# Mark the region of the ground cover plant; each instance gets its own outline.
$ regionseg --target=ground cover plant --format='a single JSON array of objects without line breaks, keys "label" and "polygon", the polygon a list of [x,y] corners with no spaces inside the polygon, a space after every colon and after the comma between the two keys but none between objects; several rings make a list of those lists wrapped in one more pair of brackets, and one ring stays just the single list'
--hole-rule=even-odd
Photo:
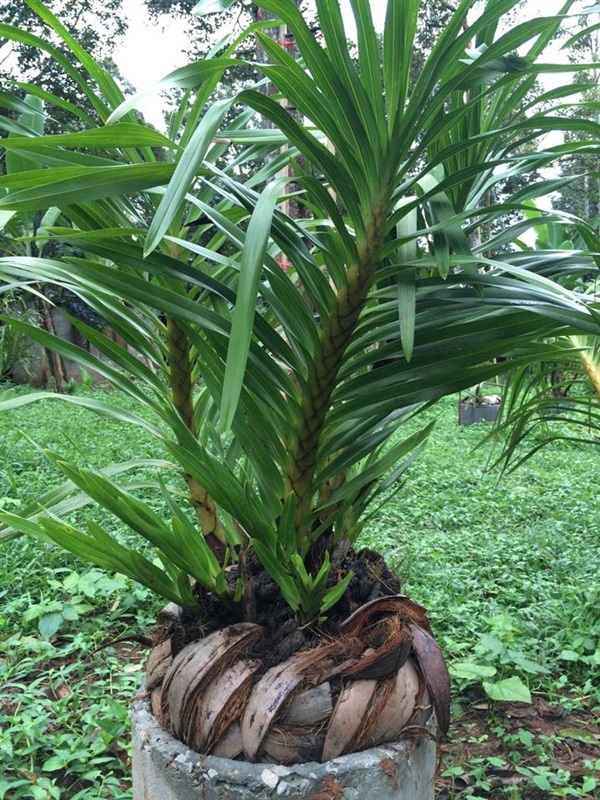
[{"label": "ground cover plant", "polygon": [[[413,597],[429,607],[434,629],[448,655],[453,681],[453,722],[436,787],[438,798],[499,798],[594,797],[597,791],[600,750],[600,628],[598,575],[600,552],[596,528],[600,513],[600,499],[590,478],[595,468],[594,449],[557,442],[498,483],[498,474],[485,474],[489,450],[472,450],[487,428],[458,428],[456,397],[445,402],[427,449],[409,471],[406,485],[363,533],[362,544],[383,551]],[[130,798],[128,702],[137,693],[149,626],[160,606],[146,590],[125,579],[92,569],[57,549],[20,538],[0,550],[1,585],[0,798]],[[118,449],[143,451],[148,458],[158,455],[151,438],[61,404],[46,402],[0,418],[0,503],[8,509],[61,481],[61,474],[22,431],[32,431],[38,445],[52,447],[59,441],[71,458],[82,464],[102,463]],[[532,703],[492,700],[483,688],[483,680],[497,684],[517,678],[531,693]],[[507,686],[514,699],[515,684]]]}]

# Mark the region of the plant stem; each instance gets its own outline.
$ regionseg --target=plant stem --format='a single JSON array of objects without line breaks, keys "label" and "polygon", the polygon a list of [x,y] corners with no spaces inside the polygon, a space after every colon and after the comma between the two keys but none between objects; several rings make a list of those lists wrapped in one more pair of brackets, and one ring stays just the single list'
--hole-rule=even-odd
[{"label": "plant stem", "polygon": [[348,267],[346,284],[338,289],[335,303],[323,325],[318,346],[314,356],[313,363],[303,391],[299,423],[291,446],[287,472],[289,489],[297,495],[296,529],[298,544],[304,542],[309,525],[308,516],[313,500],[313,483],[319,445],[331,399],[346,350],[367,301],[383,239],[383,213],[373,212],[362,243],[358,243],[358,261]]},{"label": "plant stem", "polygon": [[[581,359],[589,379],[596,393],[600,395],[600,368],[593,356],[593,351],[591,347],[581,352]],[[575,341],[579,344],[579,339]]]},{"label": "plant stem", "polygon": [[[173,402],[184,423],[193,436],[198,435],[194,417],[192,369],[189,341],[185,333],[172,318],[167,318],[167,330],[169,365],[169,378]],[[224,536],[214,501],[198,480],[188,473],[184,473],[185,478],[200,528],[213,552],[220,561],[224,553]]]}]

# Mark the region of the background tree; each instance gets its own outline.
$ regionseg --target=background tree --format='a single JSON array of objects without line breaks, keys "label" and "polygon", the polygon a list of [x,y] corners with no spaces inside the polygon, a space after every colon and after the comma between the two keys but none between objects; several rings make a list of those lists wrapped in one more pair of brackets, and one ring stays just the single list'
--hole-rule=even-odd
[{"label": "background tree", "polygon": [[[48,50],[41,50],[33,37],[41,37],[58,48],[64,57],[73,64],[75,60],[72,52],[63,46],[38,14],[40,4],[35,0],[28,2],[21,0],[1,0],[0,6],[0,75],[3,81],[17,81],[22,90],[44,98],[45,91],[60,98],[66,103],[85,107],[93,115],[93,110],[83,91],[64,70]],[[68,33],[76,37],[79,43],[100,63],[114,74],[117,70],[112,55],[128,25],[123,9],[123,0],[84,0],[74,3],[69,0],[53,0],[46,5],[61,21]],[[47,125],[48,132],[63,131],[66,125],[72,125],[76,117],[68,112],[68,106],[53,109],[53,118]],[[15,28],[23,32],[19,40],[12,35]]]},{"label": "background tree", "polygon": [[[560,162],[560,175],[570,180],[562,186],[559,194],[553,201],[553,207],[581,217],[598,227],[598,216],[600,212],[600,178],[597,155],[588,145],[593,138],[591,134],[580,131],[566,131],[564,135],[566,153]],[[578,114],[596,125],[600,120],[600,88],[599,83],[600,73],[595,67],[576,74],[575,82],[581,87],[582,101]],[[584,24],[589,17],[585,16],[579,22],[584,29],[584,33],[576,33],[568,44],[570,61],[597,64],[600,54],[600,31]],[[572,115],[572,111],[568,109],[566,113]]]}]

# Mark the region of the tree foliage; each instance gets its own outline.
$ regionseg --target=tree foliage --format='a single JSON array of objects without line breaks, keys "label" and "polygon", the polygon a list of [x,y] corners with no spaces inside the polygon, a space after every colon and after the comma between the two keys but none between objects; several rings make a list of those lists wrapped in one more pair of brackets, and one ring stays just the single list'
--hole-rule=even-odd
[{"label": "tree foliage", "polygon": [[[600,173],[592,135],[588,132],[574,130],[565,132],[566,152],[560,163],[560,173],[566,180],[552,204],[557,209],[574,214],[593,223],[597,230],[600,223]],[[578,85],[581,92],[581,104],[578,113],[594,124],[600,122],[600,74],[597,67],[600,57],[600,39],[598,30],[586,28],[587,17],[579,19],[580,29],[566,46],[570,59],[575,63],[583,61],[594,65],[587,70],[577,73],[574,82]],[[572,115],[573,111],[569,109],[565,112]]]},{"label": "tree foliage", "polygon": [[[72,52],[38,13],[41,5],[35,0],[1,0],[0,5],[0,66],[6,80],[17,81],[17,85],[28,84],[21,87],[23,92],[49,93],[75,105],[83,103],[89,111],[85,95],[66,73],[52,53],[38,47],[40,39],[58,47],[65,57],[73,63],[77,62]],[[122,12],[122,0],[83,0],[76,2],[69,0],[52,0],[46,4],[47,9],[59,18],[66,31],[78,41],[92,56],[115,72],[115,66],[111,56],[121,37],[127,29],[127,21]],[[65,115],[64,109],[54,108],[55,131],[74,120],[73,115]],[[17,30],[26,35],[16,36]],[[53,129],[51,122],[47,130]]]}]

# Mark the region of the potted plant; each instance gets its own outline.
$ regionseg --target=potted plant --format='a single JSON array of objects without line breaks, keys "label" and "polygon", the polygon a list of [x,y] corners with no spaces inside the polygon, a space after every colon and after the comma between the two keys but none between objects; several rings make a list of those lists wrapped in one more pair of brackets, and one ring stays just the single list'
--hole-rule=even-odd
[{"label": "potted plant", "polygon": [[[481,189],[500,179],[496,166],[521,176],[539,166],[540,154],[521,152],[521,143],[564,123],[546,108],[544,95],[530,99],[537,72],[532,60],[554,36],[561,18],[533,19],[498,34],[498,22],[516,3],[496,2],[466,24],[472,1],[462,2],[413,83],[410,56],[418,22],[418,2],[389,3],[381,55],[367,3],[353,2],[358,34],[358,62],[349,56],[338,0],[318,0],[319,41],[292,0],[258,0],[257,8],[277,14],[294,36],[301,60],[261,33],[261,20],[251,28],[272,62],[260,70],[306,121],[293,118],[277,98],[246,88],[230,99],[209,102],[223,72],[237,69],[236,42],[219,55],[175,71],[160,84],[185,90],[165,136],[141,124],[110,75],[96,64],[39,0],[28,0],[81,65],[60,61],[93,105],[95,117],[71,107],[78,130],[50,137],[1,116],[19,134],[3,141],[37,167],[0,178],[0,206],[20,213],[55,206],[63,215],[48,234],[74,251],[60,259],[10,257],[0,258],[0,276],[7,287],[49,282],[76,294],[120,337],[117,342],[78,319],[72,322],[109,362],[17,320],[11,323],[42,344],[97,371],[139,405],[139,414],[81,395],[59,398],[148,430],[162,444],[167,458],[159,464],[140,461],[93,470],[48,453],[68,480],[18,515],[2,512],[3,540],[21,533],[53,541],[102,567],[126,573],[173,603],[160,622],[147,676],[155,713],[165,729],[203,754],[239,755],[248,762],[318,762],[401,737],[421,743],[449,725],[448,675],[423,609],[403,596],[380,555],[355,549],[363,524],[395,486],[431,431],[431,423],[405,435],[402,424],[436,399],[494,376],[493,357],[504,356],[506,368],[541,357],[530,341],[555,331],[597,331],[597,323],[584,302],[555,283],[552,268],[539,275],[537,251],[514,266],[508,253],[490,258],[502,237],[474,245],[477,230],[498,230],[506,206],[480,207]],[[60,517],[92,502],[109,511],[132,533],[123,539],[91,517],[81,526]],[[289,219],[278,207],[287,182],[281,166],[291,165],[297,202],[306,210],[306,220]],[[395,797],[430,797],[433,790],[432,771],[412,789],[387,765]],[[157,471],[152,497],[127,487],[131,471],[151,467]],[[292,796],[342,796],[325,769],[320,789],[296,787]],[[208,798],[215,779],[203,758],[194,774]],[[590,270],[591,258],[575,251],[557,266]],[[3,411],[53,395],[39,393],[2,402]],[[0,101],[18,113],[24,101],[2,95]],[[272,794],[280,776],[271,770],[265,784]],[[273,129],[254,127],[257,114],[272,121]],[[27,38],[59,59],[52,44]],[[3,28],[3,35],[20,41],[21,32]],[[532,41],[527,57],[513,54]]]},{"label": "potted plant", "polygon": [[499,447],[495,463],[502,464],[504,469],[514,469],[549,443],[558,440],[590,444],[598,444],[600,381],[600,340],[594,335],[584,336],[570,335],[552,340],[554,352],[544,361],[528,368],[524,366],[514,371],[506,385],[504,414],[500,425],[488,436]]},{"label": "potted plant", "polygon": [[493,422],[497,419],[500,409],[501,399],[501,395],[486,393],[485,386],[485,382],[481,382],[463,392],[459,401],[459,425],[470,425],[482,421]]}]

